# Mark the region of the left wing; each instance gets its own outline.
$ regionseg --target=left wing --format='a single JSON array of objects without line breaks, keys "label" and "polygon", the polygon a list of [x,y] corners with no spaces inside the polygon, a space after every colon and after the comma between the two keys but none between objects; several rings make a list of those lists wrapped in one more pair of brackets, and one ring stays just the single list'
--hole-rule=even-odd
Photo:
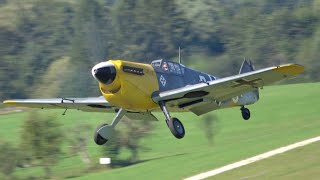
[{"label": "left wing", "polygon": [[193,112],[198,115],[200,115],[213,110],[219,108],[219,103],[253,90],[255,90],[271,83],[292,77],[302,73],[304,71],[304,67],[302,65],[294,64],[288,64],[279,66],[267,68],[237,75],[219,79],[205,83],[201,83],[163,92],[161,92],[157,95],[152,98],[157,103],[160,101],[165,101],[168,106],[173,111],[184,111],[188,110]]},{"label": "left wing", "polygon": [[102,96],[98,97],[78,98],[61,98],[39,99],[19,99],[7,100],[3,102],[5,104],[14,106],[27,107],[33,108],[50,109],[75,109],[83,111],[102,112],[114,112],[117,107],[113,106],[105,100],[106,99]]}]

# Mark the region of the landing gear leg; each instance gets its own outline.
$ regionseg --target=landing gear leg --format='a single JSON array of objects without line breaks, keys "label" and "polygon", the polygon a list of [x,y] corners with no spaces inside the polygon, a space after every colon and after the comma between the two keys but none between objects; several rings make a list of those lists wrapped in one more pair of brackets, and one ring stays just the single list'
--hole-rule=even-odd
[{"label": "landing gear leg", "polygon": [[159,105],[165,116],[166,120],[166,122],[171,132],[175,137],[179,139],[183,138],[185,134],[185,130],[183,125],[178,118],[173,117],[172,119],[170,115],[170,114],[164,102],[160,100]]},{"label": "landing gear leg", "polygon": [[241,110],[241,113],[244,120],[249,120],[250,118],[250,110],[249,109],[244,107],[243,105],[240,110]]},{"label": "landing gear leg", "polygon": [[111,124],[110,125],[106,124],[103,124],[98,127],[95,132],[94,136],[94,140],[97,145],[102,145],[106,143],[112,136],[114,132],[114,129],[115,127],[124,115],[125,115],[126,111],[121,108],[118,112],[116,116],[113,120]]}]

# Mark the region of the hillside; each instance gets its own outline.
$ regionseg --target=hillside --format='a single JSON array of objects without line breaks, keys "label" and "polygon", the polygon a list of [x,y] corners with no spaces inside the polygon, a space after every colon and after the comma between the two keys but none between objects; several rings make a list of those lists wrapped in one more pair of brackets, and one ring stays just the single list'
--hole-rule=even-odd
[{"label": "hillside", "polygon": [[[52,0],[0,0],[0,83],[0,99],[36,97],[77,96],[95,96],[100,95],[90,73],[92,66],[98,62],[109,59],[123,59],[149,63],[154,59],[165,58],[176,59],[178,46],[182,46],[182,55],[184,64],[220,77],[236,74],[243,59],[247,58],[253,60],[258,68],[292,62],[305,65],[307,70],[303,76],[293,82],[320,81],[320,64],[318,59],[320,50],[320,0],[295,0],[273,1],[263,0],[258,2],[251,0],[232,1],[228,0],[198,0],[194,1],[170,0],[159,1],[155,0],[148,1],[110,0]],[[54,77],[65,74],[54,90],[49,89],[42,93],[33,89],[47,88],[49,83],[47,72],[56,72],[49,75]],[[55,66],[65,60],[65,68],[60,69]],[[77,92],[73,89],[83,89]]]}]

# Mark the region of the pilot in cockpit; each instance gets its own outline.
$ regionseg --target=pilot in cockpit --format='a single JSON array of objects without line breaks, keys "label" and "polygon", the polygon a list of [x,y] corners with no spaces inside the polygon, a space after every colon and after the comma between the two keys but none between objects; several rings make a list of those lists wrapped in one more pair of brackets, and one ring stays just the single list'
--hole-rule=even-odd
[{"label": "pilot in cockpit", "polygon": [[169,70],[168,65],[165,61],[164,63],[163,61],[162,68],[164,71],[168,71]]}]

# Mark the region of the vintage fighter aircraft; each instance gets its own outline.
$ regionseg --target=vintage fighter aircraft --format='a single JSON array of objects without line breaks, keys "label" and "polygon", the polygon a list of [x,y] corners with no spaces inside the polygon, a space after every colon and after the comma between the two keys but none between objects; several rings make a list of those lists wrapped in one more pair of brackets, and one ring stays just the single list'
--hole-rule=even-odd
[{"label": "vintage fighter aircraft", "polygon": [[163,112],[167,125],[174,136],[179,139],[184,137],[185,131],[183,124],[176,117],[171,117],[170,112],[186,112],[191,111],[197,115],[201,115],[214,110],[231,107],[240,107],[243,119],[248,120],[250,117],[250,111],[244,106],[254,103],[259,100],[259,89],[274,82],[293,77],[300,74],[304,71],[304,67],[297,64],[288,64],[256,70],[250,61],[244,60],[238,75],[222,78],[218,78],[214,76],[191,69],[179,63],[162,59],[152,61],[151,65],[120,60],[111,60],[97,64],[92,69],[92,75],[98,82],[100,90],[103,96],[99,97],[79,98],[61,98],[39,99],[25,99],[5,100],[4,104],[37,108],[48,108],[74,109],[85,111],[108,112],[115,112],[117,113],[111,124],[103,124],[96,129],[94,137],[94,141],[99,145],[105,144],[112,136],[115,127],[124,115],[130,119],[139,119],[158,120],[151,112],[159,111]]}]

